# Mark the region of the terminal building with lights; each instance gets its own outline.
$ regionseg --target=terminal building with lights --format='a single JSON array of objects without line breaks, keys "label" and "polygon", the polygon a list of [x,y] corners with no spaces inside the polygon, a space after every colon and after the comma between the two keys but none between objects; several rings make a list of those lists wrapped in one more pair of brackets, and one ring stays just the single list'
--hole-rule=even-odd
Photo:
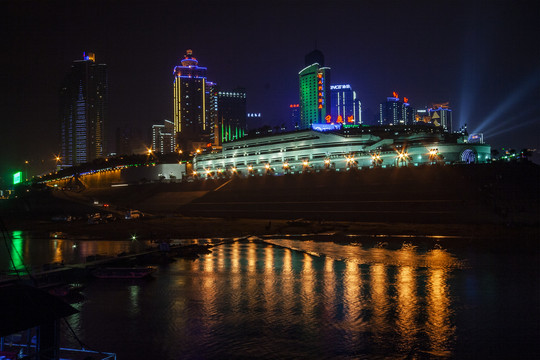
[{"label": "terminal building with lights", "polygon": [[356,169],[378,167],[413,166],[434,164],[479,163],[489,162],[491,158],[491,145],[480,143],[469,143],[467,135],[459,133],[450,134],[439,127],[427,126],[370,126],[322,124],[316,124],[310,129],[272,135],[246,138],[223,144],[221,151],[210,153],[203,153],[196,156],[193,163],[194,175],[204,177],[237,174],[246,175],[283,174],[330,170],[341,171]]}]

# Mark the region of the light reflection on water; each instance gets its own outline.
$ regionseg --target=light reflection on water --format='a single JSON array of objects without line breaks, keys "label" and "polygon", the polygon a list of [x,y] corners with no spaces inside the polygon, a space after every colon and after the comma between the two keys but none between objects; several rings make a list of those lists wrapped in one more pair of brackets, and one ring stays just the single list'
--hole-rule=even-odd
[{"label": "light reflection on water", "polygon": [[[538,279],[538,254],[533,251],[491,251],[473,246],[457,252],[436,247],[419,249],[406,242],[396,249],[286,239],[258,241],[240,241],[217,246],[197,260],[180,260],[160,268],[152,281],[91,281],[83,291],[86,300],[74,306],[81,311],[68,319],[80,338],[92,348],[115,352],[123,359],[181,359],[261,358],[266,359],[315,358],[319,359],[406,358],[430,359],[455,358],[535,358],[537,350],[540,287]],[[107,241],[76,242],[67,240],[30,239],[20,232],[14,239],[9,254],[21,253],[26,262],[35,265],[56,261],[70,262],[95,254],[115,254],[147,245],[142,243]],[[1,269],[9,268],[8,254],[0,251]],[[77,346],[66,329],[64,339],[68,346]]]},{"label": "light reflection on water", "polygon": [[[455,332],[454,305],[448,282],[460,262],[443,250],[433,250],[423,254],[408,246],[400,250],[346,248],[340,260],[333,256],[325,256],[327,252],[334,255],[340,245],[330,244],[294,243],[298,251],[254,241],[220,245],[194,261],[181,260],[159,270],[154,281],[129,283],[95,281],[89,285],[85,294],[90,301],[80,305],[81,314],[70,319],[74,326],[82,331],[87,341],[116,352],[123,358],[144,358],[145,348],[132,342],[129,347],[114,341],[114,333],[128,322],[131,336],[152,344],[164,343],[147,355],[153,358],[289,358],[307,357],[324,358],[401,357],[418,354],[447,357],[452,355]],[[106,316],[107,328],[96,327],[95,320]],[[430,267],[413,266],[418,263],[434,265]],[[315,245],[320,256],[313,256]],[[280,240],[272,240],[277,246]],[[294,245],[284,242],[279,245]],[[110,309],[103,313],[104,306]]]},{"label": "light reflection on water", "polygon": [[45,264],[65,262],[65,264],[78,263],[83,263],[88,256],[98,255],[109,256],[115,256],[123,252],[132,252],[141,251],[147,248],[151,245],[149,241],[131,241],[133,240],[119,241],[85,240],[53,239],[40,239],[32,238],[26,234],[20,231],[12,231],[9,237],[6,241],[9,250],[9,254],[4,251],[0,251],[0,271],[6,271],[14,269],[23,270],[25,265],[28,269],[34,268],[38,268]]}]

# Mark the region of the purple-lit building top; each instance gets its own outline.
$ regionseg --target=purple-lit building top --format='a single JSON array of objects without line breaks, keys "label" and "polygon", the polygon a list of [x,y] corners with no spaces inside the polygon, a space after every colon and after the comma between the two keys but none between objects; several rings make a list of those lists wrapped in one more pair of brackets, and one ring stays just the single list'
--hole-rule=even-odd
[{"label": "purple-lit building top", "polygon": [[211,104],[212,88],[215,84],[208,82],[206,76],[207,68],[198,66],[198,61],[193,55],[192,50],[187,50],[186,54],[180,65],[175,67],[173,72],[174,76],[173,89],[174,96],[173,100],[174,106],[173,113],[174,130],[177,138],[177,145],[182,149],[190,152],[195,149],[211,141],[210,137],[211,123]]}]

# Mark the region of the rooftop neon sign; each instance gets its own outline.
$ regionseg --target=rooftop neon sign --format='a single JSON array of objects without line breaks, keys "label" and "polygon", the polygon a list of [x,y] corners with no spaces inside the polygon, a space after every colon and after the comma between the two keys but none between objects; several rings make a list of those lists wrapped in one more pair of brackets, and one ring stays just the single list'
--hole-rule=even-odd
[{"label": "rooftop neon sign", "polygon": [[348,84],[344,84],[346,85],[332,85],[330,86],[330,90],[336,90],[347,89],[351,89],[351,86]]}]

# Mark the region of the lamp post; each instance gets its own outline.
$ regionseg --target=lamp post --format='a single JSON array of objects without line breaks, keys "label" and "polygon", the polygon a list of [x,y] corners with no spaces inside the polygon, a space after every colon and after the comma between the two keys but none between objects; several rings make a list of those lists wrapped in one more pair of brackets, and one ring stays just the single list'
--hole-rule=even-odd
[{"label": "lamp post", "polygon": [[55,156],[56,166],[56,171],[60,170],[59,166],[61,166],[58,164],[61,164],[61,157],[57,155]]}]

